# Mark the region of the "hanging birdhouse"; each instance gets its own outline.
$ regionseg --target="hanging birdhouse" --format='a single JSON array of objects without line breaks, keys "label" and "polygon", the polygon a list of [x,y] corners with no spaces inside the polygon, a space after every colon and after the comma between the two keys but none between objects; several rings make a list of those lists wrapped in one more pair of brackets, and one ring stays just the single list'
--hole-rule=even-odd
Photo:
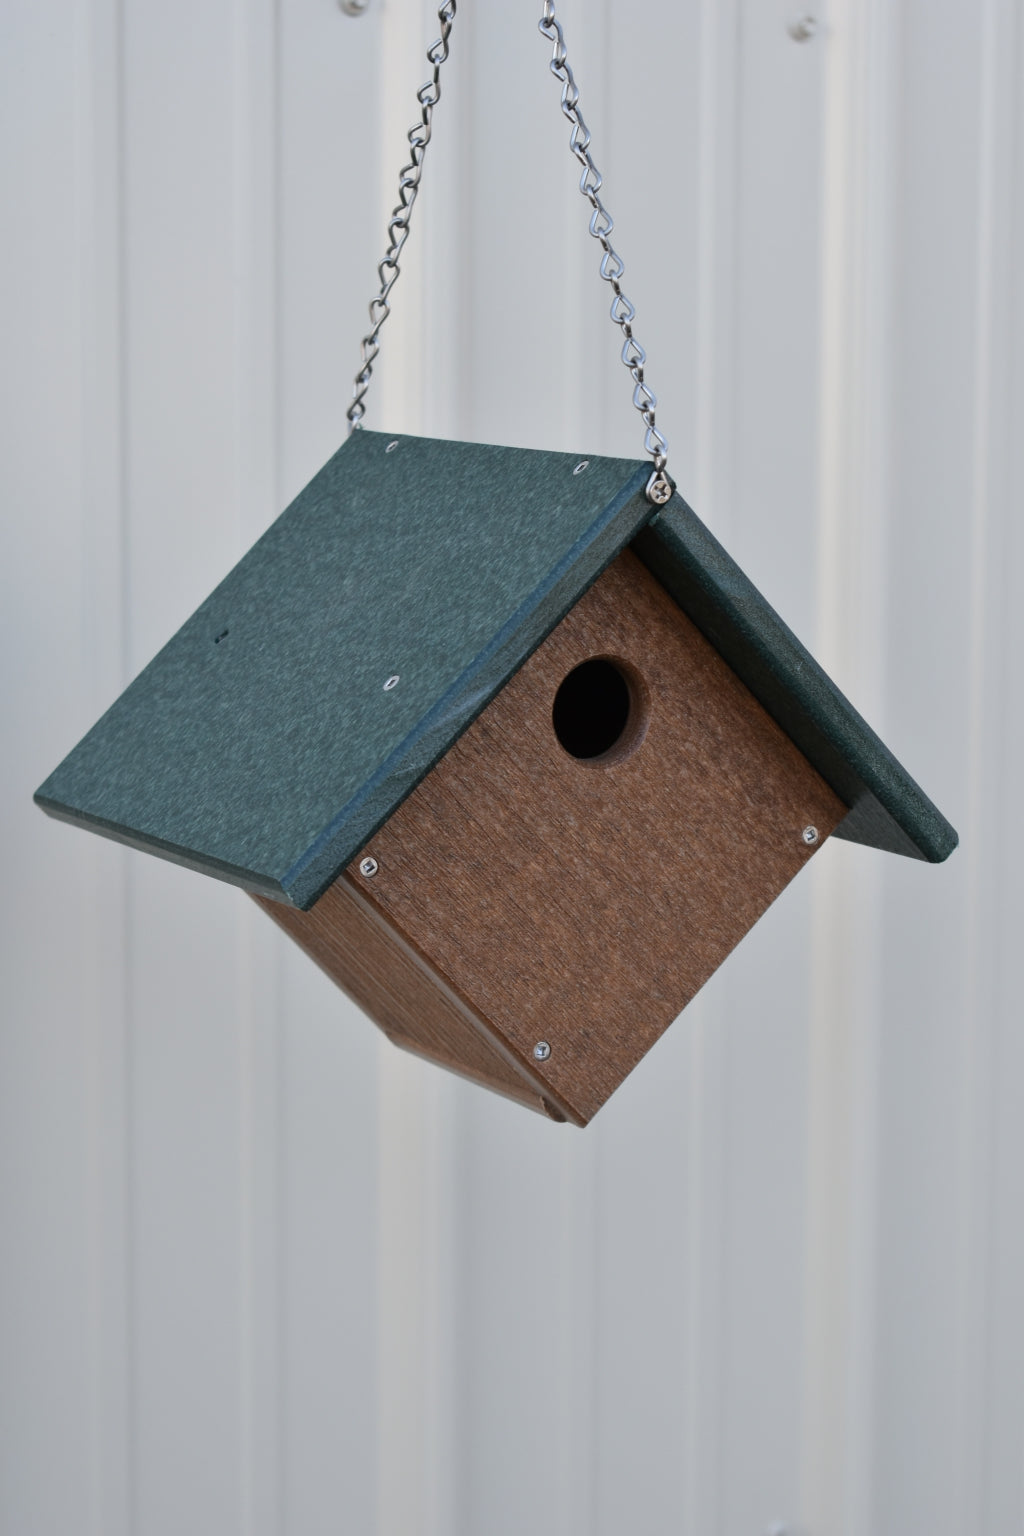
[{"label": "hanging birdhouse", "polygon": [[[829,834],[936,861],[957,845],[953,831],[675,492],[618,257],[553,0],[544,0],[540,30],[548,41],[601,259],[650,464],[356,432],[36,793],[45,811],[242,886],[398,1044],[558,1119],[584,1126]],[[444,0],[399,191],[348,418],[358,428],[419,181],[456,5]]]},{"label": "hanging birdhouse", "polygon": [[659,511],[644,496],[649,468],[627,461],[427,440],[356,432],[36,793],[43,810],[243,887],[398,1044],[558,1119],[585,1124],[830,834],[938,862],[956,847],[955,833],[677,494]]}]

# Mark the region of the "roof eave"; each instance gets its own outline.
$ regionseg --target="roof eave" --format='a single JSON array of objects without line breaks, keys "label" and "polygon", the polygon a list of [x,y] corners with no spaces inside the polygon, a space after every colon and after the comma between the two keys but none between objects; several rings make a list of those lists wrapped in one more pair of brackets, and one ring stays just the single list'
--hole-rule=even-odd
[{"label": "roof eave", "polygon": [[850,809],[834,836],[932,862],[944,861],[959,843],[956,832],[679,494],[633,540],[633,550]]}]

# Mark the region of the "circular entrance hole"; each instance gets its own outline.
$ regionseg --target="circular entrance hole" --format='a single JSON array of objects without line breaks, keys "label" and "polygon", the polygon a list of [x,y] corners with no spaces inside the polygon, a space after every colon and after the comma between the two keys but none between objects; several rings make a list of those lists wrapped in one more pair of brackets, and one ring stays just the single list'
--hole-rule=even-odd
[{"label": "circular entrance hole", "polygon": [[557,739],[564,750],[578,760],[590,762],[622,757],[637,744],[642,733],[638,704],[639,688],[623,668],[607,658],[593,658],[580,664],[567,675],[557,690],[552,708],[552,722]]}]

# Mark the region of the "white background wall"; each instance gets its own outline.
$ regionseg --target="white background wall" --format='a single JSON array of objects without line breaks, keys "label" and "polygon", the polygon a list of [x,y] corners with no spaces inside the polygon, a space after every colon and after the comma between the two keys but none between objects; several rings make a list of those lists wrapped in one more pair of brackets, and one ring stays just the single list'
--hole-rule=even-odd
[{"label": "white background wall", "polygon": [[[378,0],[356,21],[328,0],[7,0],[0,15],[2,349],[3,1015],[0,1037],[0,1531],[3,1536],[665,1536],[966,1536],[1024,1531],[1024,1042],[1016,970],[1020,896],[1024,527],[1024,7],[1019,0],[830,0],[814,41],[793,41],[789,0],[565,0],[561,7],[680,488],[959,828],[964,845],[939,869],[836,843],[780,901],[585,1133],[551,1125],[394,1052],[239,892],[46,820],[29,802],[34,787],[337,445],[433,19],[421,0]],[[402,283],[371,398],[370,426],[592,452],[638,454],[640,437],[532,0],[464,0]]]}]

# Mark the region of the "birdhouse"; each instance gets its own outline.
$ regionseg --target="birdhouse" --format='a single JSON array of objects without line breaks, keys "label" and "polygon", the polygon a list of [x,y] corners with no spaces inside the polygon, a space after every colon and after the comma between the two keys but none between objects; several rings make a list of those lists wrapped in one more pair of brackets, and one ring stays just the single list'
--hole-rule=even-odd
[{"label": "birdhouse", "polygon": [[397,1044],[557,1119],[585,1124],[830,834],[936,862],[953,851],[957,836],[679,496],[657,512],[643,495],[649,468],[632,462],[358,432],[353,435],[41,787],[35,799],[49,813],[241,886]]}]

